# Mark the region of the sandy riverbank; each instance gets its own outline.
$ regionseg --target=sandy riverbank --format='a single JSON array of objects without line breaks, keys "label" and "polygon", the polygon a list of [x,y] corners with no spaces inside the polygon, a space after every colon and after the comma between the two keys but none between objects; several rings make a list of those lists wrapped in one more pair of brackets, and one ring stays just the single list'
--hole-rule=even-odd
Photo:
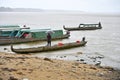
[{"label": "sandy riverbank", "polygon": [[113,69],[114,68],[106,67],[100,67],[92,65],[84,64],[76,62],[71,61],[55,60],[46,58],[42,58],[34,57],[31,55],[12,54],[1,53],[0,54],[0,80],[119,80],[120,78],[120,72]]}]

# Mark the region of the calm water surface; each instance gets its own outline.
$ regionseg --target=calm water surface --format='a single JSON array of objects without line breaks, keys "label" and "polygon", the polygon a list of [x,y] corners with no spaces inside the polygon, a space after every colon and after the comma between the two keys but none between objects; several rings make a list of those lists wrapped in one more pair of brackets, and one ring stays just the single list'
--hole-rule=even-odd
[{"label": "calm water surface", "polygon": [[[87,14],[74,12],[66,13],[65,12],[63,13],[42,12],[36,13],[24,13],[18,12],[14,13],[10,12],[11,13],[8,12],[4,13],[0,13],[0,23],[1,25],[6,24],[17,24],[21,26],[25,25],[24,24],[33,29],[41,29],[45,28],[58,29],[63,29],[62,27],[63,25],[70,26],[77,26],[81,23],[97,23],[100,21],[102,24],[103,28],[99,30],[87,31],[74,31],[70,32],[71,34],[70,38],[61,40],[52,41],[52,45],[53,45],[59,42],[71,42],[79,40],[81,40],[84,35],[85,37],[88,42],[85,47],[82,47],[65,50],[56,51],[39,53],[33,54],[33,55],[41,57],[46,57],[58,59],[71,60],[77,60],[84,59],[84,62],[88,63],[93,64],[97,63],[97,61],[101,61],[102,62],[101,65],[104,66],[111,66],[115,68],[119,68],[120,69],[120,28],[120,15],[116,15],[96,14]],[[17,44],[13,46],[16,48],[36,47],[38,46],[45,45],[46,45],[46,42],[33,42],[35,43]],[[9,44],[5,46],[0,46],[0,52],[6,52],[10,53],[11,52]],[[78,54],[80,53],[84,53],[82,55]],[[4,50],[4,48],[7,48],[7,50]],[[96,60],[94,59],[95,57],[96,59]],[[101,57],[103,58],[98,58]]]}]

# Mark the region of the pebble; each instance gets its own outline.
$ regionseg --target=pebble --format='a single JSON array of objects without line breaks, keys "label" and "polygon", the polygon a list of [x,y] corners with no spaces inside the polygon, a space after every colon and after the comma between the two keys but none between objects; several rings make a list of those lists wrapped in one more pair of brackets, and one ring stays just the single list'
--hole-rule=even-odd
[{"label": "pebble", "polygon": [[84,59],[80,59],[80,61],[84,61]]},{"label": "pebble", "polygon": [[1,77],[0,80],[3,80]]},{"label": "pebble", "polygon": [[3,65],[5,63],[0,62],[0,65]]},{"label": "pebble", "polygon": [[9,76],[11,77],[7,80],[18,80],[18,79],[12,76]]},{"label": "pebble", "polygon": [[4,50],[7,50],[7,48],[4,48]]},{"label": "pebble", "polygon": [[18,72],[17,74],[21,75],[25,75],[21,72]]},{"label": "pebble", "polygon": [[77,54],[84,54],[81,52],[77,52]]},{"label": "pebble", "polygon": [[101,77],[104,76],[104,73],[97,73],[96,75]]},{"label": "pebble", "polygon": [[16,69],[10,68],[2,68],[3,71],[7,71],[11,72],[14,71],[18,71]]},{"label": "pebble", "polygon": [[52,60],[48,58],[44,58],[44,60],[48,61],[53,62]]},{"label": "pebble", "polygon": [[94,67],[90,67],[90,69],[96,70],[98,69]]}]

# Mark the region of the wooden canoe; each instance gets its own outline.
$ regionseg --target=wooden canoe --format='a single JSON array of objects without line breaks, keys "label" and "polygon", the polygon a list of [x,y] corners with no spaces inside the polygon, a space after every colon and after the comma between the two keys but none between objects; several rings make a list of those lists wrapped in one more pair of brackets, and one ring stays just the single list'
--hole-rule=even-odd
[{"label": "wooden canoe", "polygon": [[65,24],[63,27],[64,29],[69,31],[80,30],[91,30],[102,29],[101,23],[97,23],[99,24],[80,24],[79,27],[65,27]]},{"label": "wooden canoe", "polygon": [[[38,38],[14,38],[4,37],[0,37],[0,45],[6,45],[10,44],[23,43],[29,42],[40,41],[45,41],[46,39],[47,38],[42,39]],[[51,39],[53,40],[62,39],[69,38],[70,35],[68,34],[64,34],[63,36],[59,36],[54,38]]]},{"label": "wooden canoe", "polygon": [[35,47],[37,48],[33,47],[35,48],[30,48],[18,49],[14,49],[12,44],[11,46],[11,50],[16,53],[26,54],[29,53],[41,52],[50,51],[61,50],[70,48],[84,46],[87,42],[86,41],[82,41],[80,42],[75,42],[69,43],[59,44],[51,46],[47,46]]}]

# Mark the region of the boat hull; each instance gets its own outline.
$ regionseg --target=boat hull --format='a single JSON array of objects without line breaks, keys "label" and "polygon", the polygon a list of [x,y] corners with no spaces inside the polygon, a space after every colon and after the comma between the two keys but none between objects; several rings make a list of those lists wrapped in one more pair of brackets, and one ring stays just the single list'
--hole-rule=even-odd
[{"label": "boat hull", "polygon": [[69,31],[80,30],[91,30],[102,29],[99,27],[73,27],[75,28],[71,27],[72,28],[68,27],[70,28],[64,27],[63,26],[64,29]]},{"label": "boat hull", "polygon": [[35,48],[31,48],[19,49],[14,49],[12,45],[11,46],[11,50],[16,53],[20,53],[24,54],[31,53],[42,52],[49,51],[53,51],[67,49],[76,47],[85,46],[85,45],[87,42],[86,41],[82,41],[78,43],[78,42],[67,43],[60,45],[59,44],[51,46],[43,46]]},{"label": "boat hull", "polygon": [[79,27],[65,27],[65,24],[63,27],[64,29],[69,31],[80,30],[91,30],[102,29],[101,23],[100,22],[97,24],[80,24]]},{"label": "boat hull", "polygon": [[93,30],[100,29],[102,28],[91,27],[79,28],[75,27],[77,28],[64,28],[64,29],[69,31],[80,30]]},{"label": "boat hull", "polygon": [[[24,43],[28,42],[41,41],[45,41],[47,39],[45,38],[41,38],[43,39],[37,38],[14,38],[4,37],[0,37],[0,45],[6,45],[20,43]],[[65,34],[65,35],[52,38],[52,40],[62,39],[69,38],[70,35]]]}]

